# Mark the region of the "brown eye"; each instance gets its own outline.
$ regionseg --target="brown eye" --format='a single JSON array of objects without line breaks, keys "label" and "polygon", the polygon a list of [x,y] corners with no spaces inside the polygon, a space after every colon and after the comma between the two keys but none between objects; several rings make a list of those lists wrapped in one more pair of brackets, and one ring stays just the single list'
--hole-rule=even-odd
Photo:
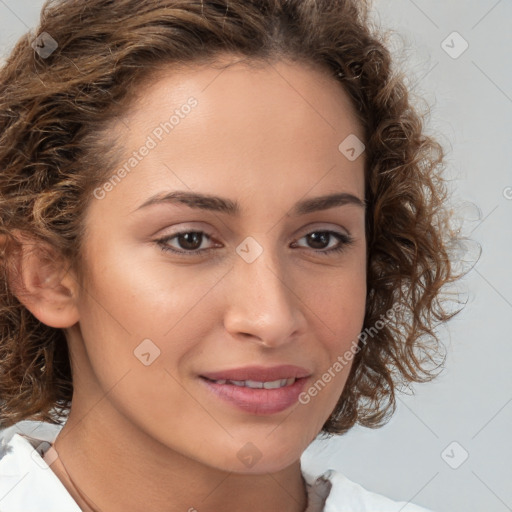
[{"label": "brown eye", "polygon": [[[303,237],[307,242],[309,246],[313,248],[315,252],[327,255],[343,251],[348,246],[353,243],[353,239],[349,235],[327,230],[325,231],[315,231],[308,234]],[[326,250],[332,237],[338,238],[338,244]]]},{"label": "brown eye", "polygon": [[[201,248],[202,242],[206,239],[212,239],[209,235],[202,231],[183,231],[161,239],[157,241],[163,251],[168,251],[180,254],[195,255],[211,250],[211,248]],[[168,243],[175,239],[179,248],[174,248]]]},{"label": "brown eye", "polygon": [[[211,240],[211,236],[202,231],[183,231],[161,239],[156,241],[162,250],[171,252],[177,254],[192,256],[211,251],[213,247],[200,248],[202,244],[206,239]],[[323,231],[316,231],[309,233],[301,238],[306,240],[308,247],[314,250],[314,252],[325,255],[330,255],[340,252],[353,243],[353,239],[345,234],[327,230]],[[332,239],[339,241],[333,246],[329,248]],[[170,242],[174,240],[176,245],[171,246]],[[295,247],[305,247],[299,245]]]},{"label": "brown eye", "polygon": [[203,238],[202,233],[198,232],[189,232],[187,233],[180,234],[175,237],[177,240],[181,248],[188,250],[197,250],[201,245]]}]

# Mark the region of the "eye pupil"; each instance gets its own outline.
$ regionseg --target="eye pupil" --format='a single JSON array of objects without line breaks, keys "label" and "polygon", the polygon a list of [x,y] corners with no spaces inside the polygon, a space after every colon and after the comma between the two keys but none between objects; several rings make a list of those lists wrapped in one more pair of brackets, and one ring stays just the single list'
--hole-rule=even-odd
[{"label": "eye pupil", "polygon": [[[198,232],[188,232],[179,235],[178,239],[180,240],[180,245],[183,249],[196,250],[201,245],[202,239],[202,233]],[[185,244],[181,243],[185,239]]]},{"label": "eye pupil", "polygon": [[[327,232],[315,232],[310,234],[306,236],[308,236],[308,242],[312,242],[312,246],[315,248],[320,249],[324,248],[325,245],[328,245],[330,234]],[[319,244],[321,245],[314,245],[316,244],[320,243]]]}]

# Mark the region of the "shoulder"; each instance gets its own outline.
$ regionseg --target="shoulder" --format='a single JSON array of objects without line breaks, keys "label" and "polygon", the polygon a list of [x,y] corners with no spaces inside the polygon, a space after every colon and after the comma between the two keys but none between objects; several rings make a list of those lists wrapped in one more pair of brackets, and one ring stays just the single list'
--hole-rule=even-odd
[{"label": "shoulder", "polygon": [[22,510],[26,512],[80,512],[80,509],[59,479],[43,459],[43,454],[53,441],[60,430],[61,426],[38,422],[21,422],[6,429],[0,430],[0,496],[1,512],[18,512]]},{"label": "shoulder", "polygon": [[317,487],[327,489],[323,492],[326,494],[324,508],[319,510],[322,512],[374,512],[377,510],[380,512],[433,512],[433,511],[405,501],[397,502],[387,497],[368,490],[359,484],[350,480],[340,472],[332,469],[326,471],[320,475],[313,475],[303,469],[303,475],[310,489]]}]

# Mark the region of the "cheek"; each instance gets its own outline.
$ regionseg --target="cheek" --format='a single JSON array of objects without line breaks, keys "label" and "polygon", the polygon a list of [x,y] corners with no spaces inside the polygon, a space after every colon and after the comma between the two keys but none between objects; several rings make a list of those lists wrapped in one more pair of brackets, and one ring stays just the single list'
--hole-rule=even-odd
[{"label": "cheek", "polygon": [[[206,290],[214,286],[219,277],[210,272],[203,272],[192,266],[174,266],[168,263],[162,255],[159,248],[150,244],[143,247],[134,248],[112,240],[103,250],[97,252],[98,258],[93,265],[83,308],[95,312],[105,319],[105,325],[111,325],[114,331],[122,331],[137,339],[152,336],[161,337],[167,333],[199,303]],[[116,246],[123,247],[123,250],[115,250]]]},{"label": "cheek", "polygon": [[319,427],[324,423],[334,408],[343,390],[352,366],[364,320],[366,305],[366,280],[363,267],[356,272],[348,273],[342,278],[325,281],[320,293],[315,293],[311,300],[316,319],[317,332],[323,332],[324,336],[321,341],[327,357],[319,372],[315,381],[306,389],[301,402],[305,404],[309,403],[320,411]]},{"label": "cheek", "polygon": [[315,289],[315,293],[311,294],[310,301],[312,307],[332,335],[328,345],[334,350],[341,349],[359,334],[363,324],[366,306],[366,297],[367,293],[365,269],[358,265],[345,270],[335,277],[322,279],[322,286]]},{"label": "cheek", "polygon": [[[113,244],[102,251],[101,258],[91,272],[91,279],[87,280],[87,289],[81,302],[80,325],[92,373],[105,391],[115,385],[118,390],[125,389],[124,398],[118,402],[132,403],[134,419],[136,410],[142,411],[149,417],[163,419],[170,411],[164,407],[152,407],[148,402],[151,398],[160,399],[162,403],[169,403],[169,397],[173,397],[172,402],[183,411],[187,409],[187,395],[178,384],[186,376],[190,360],[194,360],[201,348],[198,341],[207,338],[213,314],[208,307],[215,296],[215,287],[226,271],[202,270],[193,265],[174,268],[163,259],[157,249],[144,250],[144,255],[124,250],[124,257],[114,257]],[[198,417],[204,422],[203,411],[196,411]],[[122,377],[124,382],[118,388],[117,383]],[[209,296],[204,297],[208,290],[212,290]]]},{"label": "cheek", "polygon": [[[111,404],[142,429],[151,429],[153,425],[167,425],[171,433],[179,428],[182,421],[176,411],[187,411],[189,420],[195,425],[202,425],[207,420],[205,412],[185,391],[182,383],[183,375],[179,374],[181,361],[194,354],[194,340],[202,337],[207,320],[200,312],[199,304],[205,289],[190,282],[184,272],[176,272],[166,281],[165,274],[153,265],[132,266],[132,272],[125,272],[125,268],[130,268],[129,263],[119,261],[103,279],[102,272],[95,273],[95,280],[90,282],[81,305],[80,325],[91,373],[89,378],[97,380],[104,394],[108,391]],[[172,445],[170,438],[165,440],[167,444]]]}]

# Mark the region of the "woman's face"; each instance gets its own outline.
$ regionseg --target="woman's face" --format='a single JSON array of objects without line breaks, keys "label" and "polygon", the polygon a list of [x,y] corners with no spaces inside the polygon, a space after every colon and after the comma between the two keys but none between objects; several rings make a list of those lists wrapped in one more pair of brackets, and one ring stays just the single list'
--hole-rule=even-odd
[{"label": "woman's face", "polygon": [[[208,465],[231,471],[260,473],[279,470],[295,462],[321,429],[337,402],[349,374],[350,364],[335,364],[355,343],[363,324],[366,290],[365,212],[361,203],[364,197],[364,157],[356,143],[364,137],[342,86],[321,72],[303,64],[279,63],[257,68],[238,63],[222,71],[212,66],[170,72],[145,88],[131,111],[113,129],[124,146],[125,158],[113,172],[113,179],[95,191],[86,217],[87,235],[84,253],[88,277],[78,299],[79,323],[67,331],[73,356],[76,401],[86,400],[93,380],[103,392],[103,400],[125,421],[173,451]],[[261,383],[303,376],[279,389],[251,389]],[[309,202],[333,194],[345,194],[340,201]],[[278,368],[275,374],[260,371],[284,365],[300,368]],[[179,191],[183,199],[161,198]],[[241,368],[241,373],[225,376],[225,372]],[[220,382],[208,382],[206,375]]]}]

